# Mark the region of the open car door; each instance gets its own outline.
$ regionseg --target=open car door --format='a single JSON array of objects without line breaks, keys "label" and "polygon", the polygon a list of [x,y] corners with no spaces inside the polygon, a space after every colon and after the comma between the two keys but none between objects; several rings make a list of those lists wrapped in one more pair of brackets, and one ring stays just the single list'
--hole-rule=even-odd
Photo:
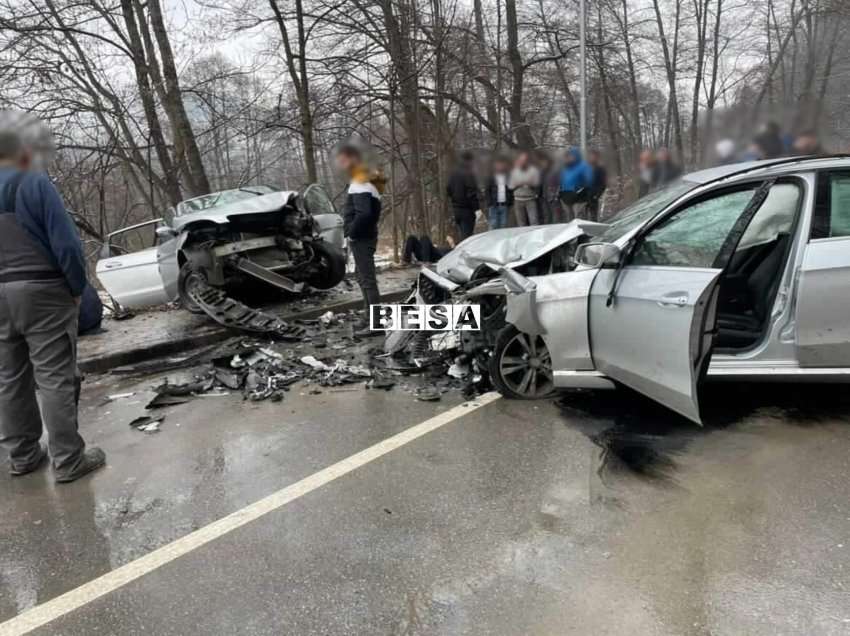
[{"label": "open car door", "polygon": [[[96,274],[104,288],[115,301],[123,307],[129,309],[162,304],[172,299],[166,289],[160,271],[159,247],[155,246],[142,249],[134,249],[137,245],[150,244],[150,240],[138,235],[140,231],[153,233],[155,227],[162,219],[157,219],[112,232],[108,237],[96,266]],[[121,234],[127,234],[120,245],[117,239]]]},{"label": "open car door", "polygon": [[714,333],[719,281],[747,226],[768,197],[774,183],[770,181],[707,193],[689,201],[636,234],[623,252],[616,268],[600,270],[591,289],[589,308],[589,326],[591,351],[596,369],[700,424],[697,384],[708,365]]}]

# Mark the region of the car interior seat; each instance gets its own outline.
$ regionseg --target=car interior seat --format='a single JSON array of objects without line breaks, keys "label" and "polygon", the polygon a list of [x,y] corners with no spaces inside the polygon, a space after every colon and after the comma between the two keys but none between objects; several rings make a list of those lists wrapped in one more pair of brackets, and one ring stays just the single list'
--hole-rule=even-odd
[{"label": "car interior seat", "polygon": [[779,286],[782,270],[790,240],[790,233],[780,233],[775,240],[766,245],[770,246],[769,250],[758,250],[744,258],[740,270],[732,270],[733,274],[732,279],[741,279],[744,272],[743,286],[731,293],[723,289],[727,281],[721,282],[722,299],[717,321],[718,332],[715,346],[721,348],[742,348],[753,345],[760,339],[774,302]]}]

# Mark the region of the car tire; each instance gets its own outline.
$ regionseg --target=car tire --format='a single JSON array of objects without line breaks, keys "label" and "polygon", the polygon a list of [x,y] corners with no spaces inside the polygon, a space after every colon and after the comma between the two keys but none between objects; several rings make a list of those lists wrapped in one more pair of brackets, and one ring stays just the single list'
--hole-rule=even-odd
[{"label": "car tire", "polygon": [[194,267],[191,262],[186,261],[180,268],[178,279],[178,293],[181,306],[191,313],[200,314],[204,313],[203,311],[191,297],[189,292],[193,286],[200,283],[207,284],[207,277],[205,272],[201,269]]},{"label": "car tire", "polygon": [[552,373],[551,356],[542,336],[532,336],[520,331],[514,326],[509,324],[498,333],[489,362],[489,370],[492,383],[503,396],[513,399],[541,399],[551,396],[555,391]]},{"label": "car tire", "polygon": [[333,288],[344,279],[346,271],[346,257],[344,252],[339,248],[325,241],[315,241],[312,245],[315,260],[318,261],[319,269],[307,279],[308,284],[314,288],[323,290]]}]

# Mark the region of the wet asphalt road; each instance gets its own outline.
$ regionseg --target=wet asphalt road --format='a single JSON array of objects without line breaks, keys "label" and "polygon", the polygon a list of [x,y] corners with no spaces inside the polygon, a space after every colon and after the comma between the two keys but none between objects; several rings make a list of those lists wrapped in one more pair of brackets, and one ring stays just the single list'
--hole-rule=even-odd
[{"label": "wet asphalt road", "polygon": [[[845,387],[723,385],[706,391],[707,427],[702,431],[631,393],[572,393],[561,400],[533,403],[497,400],[52,622],[36,633],[52,634],[849,634],[850,622],[850,396]],[[54,485],[49,471],[17,480],[0,475],[0,622],[61,594],[461,402],[456,394],[435,403],[416,402],[404,390],[366,391],[361,388],[311,395],[296,385],[282,403],[244,403],[239,396],[207,397],[170,408],[161,433],[145,435],[126,426],[140,407],[138,396],[98,406],[106,394],[147,389],[155,379],[87,384],[83,397],[82,430],[87,439],[108,451],[109,467],[91,478],[68,486]]]}]

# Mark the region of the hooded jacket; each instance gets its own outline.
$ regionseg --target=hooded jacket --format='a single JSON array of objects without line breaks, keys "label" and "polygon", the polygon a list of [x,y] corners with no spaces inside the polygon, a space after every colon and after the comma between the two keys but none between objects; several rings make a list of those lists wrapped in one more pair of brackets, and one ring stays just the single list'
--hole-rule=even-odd
[{"label": "hooded jacket", "polygon": [[378,235],[378,226],[382,207],[381,196],[385,183],[383,175],[377,172],[371,173],[364,167],[360,167],[353,172],[342,214],[344,223],[344,233],[346,237],[355,240],[377,239]]},{"label": "hooded jacket", "polygon": [[572,164],[564,167],[561,171],[560,176],[560,192],[567,192],[578,193],[587,188],[593,186],[593,171],[589,164],[584,161],[579,148],[571,147],[568,152],[574,160]]}]

